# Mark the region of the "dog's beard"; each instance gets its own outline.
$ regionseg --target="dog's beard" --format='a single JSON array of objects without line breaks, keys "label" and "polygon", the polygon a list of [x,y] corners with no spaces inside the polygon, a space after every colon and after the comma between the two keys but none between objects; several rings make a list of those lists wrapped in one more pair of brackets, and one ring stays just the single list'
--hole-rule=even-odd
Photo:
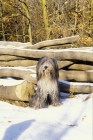
[{"label": "dog's beard", "polygon": [[43,77],[47,78],[51,78],[52,71],[48,70],[43,70],[42,75]]},{"label": "dog's beard", "polygon": [[50,94],[55,92],[53,91],[55,91],[59,92],[57,91],[58,89],[58,84],[57,86],[58,82],[58,79],[54,78],[55,73],[54,72],[54,71],[49,69],[43,70],[41,68],[41,77],[38,82],[38,84],[37,82],[39,89],[40,87],[40,91],[43,92],[41,93],[46,95],[43,95],[47,97],[48,92]]},{"label": "dog's beard", "polygon": [[43,97],[47,97],[48,94],[50,94],[50,95],[55,92],[58,92],[58,84],[57,86],[58,82],[55,80],[50,80],[52,79],[50,75],[49,73],[47,77],[47,74],[44,78],[44,76],[38,81],[37,88],[39,88],[41,93],[39,93],[43,95]]}]

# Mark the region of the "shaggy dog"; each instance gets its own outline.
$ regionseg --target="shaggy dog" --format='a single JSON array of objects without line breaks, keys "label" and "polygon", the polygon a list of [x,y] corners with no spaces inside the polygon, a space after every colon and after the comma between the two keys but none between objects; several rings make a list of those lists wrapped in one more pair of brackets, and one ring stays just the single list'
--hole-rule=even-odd
[{"label": "shaggy dog", "polygon": [[29,106],[35,107],[35,109],[37,109],[45,107],[46,104],[51,104],[55,106],[60,105],[59,100],[59,89],[58,80],[59,76],[58,69],[57,61],[56,63],[55,59],[48,57],[44,56],[46,57],[42,57],[39,61],[36,68],[37,80],[37,89],[34,94],[34,95],[30,97],[29,104]]}]

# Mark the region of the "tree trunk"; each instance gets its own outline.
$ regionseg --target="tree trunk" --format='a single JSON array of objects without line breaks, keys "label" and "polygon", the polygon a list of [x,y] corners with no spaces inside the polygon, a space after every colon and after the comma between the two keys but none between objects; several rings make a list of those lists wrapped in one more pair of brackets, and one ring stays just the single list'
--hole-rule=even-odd
[{"label": "tree trunk", "polygon": [[71,50],[65,49],[55,50],[57,49],[53,50],[36,50],[32,49],[34,50],[28,49],[14,49],[10,48],[12,49],[4,48],[0,48],[0,54],[7,54],[16,56],[33,58],[40,58],[44,56],[47,56],[52,57],[58,60],[79,60],[83,61],[81,60],[93,62],[93,52],[88,50],[89,51],[83,50]]},{"label": "tree trunk", "polygon": [[79,82],[81,83],[77,82],[70,82],[64,81],[60,80],[62,81],[59,80],[60,91],[62,92],[66,92],[72,94],[80,93],[79,94],[81,93],[82,94],[92,93],[93,91],[93,83],[83,83]]},{"label": "tree trunk", "polygon": [[72,81],[85,82],[93,82],[93,71],[76,71],[72,70],[71,72],[71,70],[67,71],[63,70],[59,70],[59,79],[65,80],[68,81]]},{"label": "tree trunk", "polygon": [[29,36],[29,40],[31,43],[32,45],[32,33],[31,22],[31,18],[29,9],[25,1],[21,2],[23,1],[19,1],[22,3],[22,6],[26,14],[29,27],[28,30]]},{"label": "tree trunk", "polygon": [[27,69],[22,67],[1,67],[0,70],[0,77],[8,77],[6,76],[10,77],[21,78],[31,82],[32,83],[36,83],[36,79],[31,76],[31,74],[35,74],[35,71],[30,68],[31,69]]},{"label": "tree trunk", "polygon": [[0,66],[32,66],[37,64],[37,61],[33,60],[15,60],[13,61],[7,61],[9,62],[0,61]]},{"label": "tree trunk", "polygon": [[93,66],[92,65],[80,64],[74,64],[70,66],[69,65],[68,69],[79,70],[85,70],[83,71],[88,70],[93,70]]},{"label": "tree trunk", "polygon": [[45,27],[46,35],[46,40],[48,40],[50,35],[49,27],[48,18],[48,14],[47,9],[48,11],[47,6],[47,0],[41,0],[42,7],[43,13],[43,19]]},{"label": "tree trunk", "polygon": [[[33,45],[29,46],[27,46],[27,48],[31,49],[38,49],[43,48],[48,46],[59,45],[70,43],[72,43],[78,40],[79,40],[80,36],[79,38],[79,35],[75,35],[77,36],[74,36],[63,38],[50,40],[42,41]],[[27,49],[26,48],[26,47],[23,48]]]},{"label": "tree trunk", "polygon": [[3,13],[2,4],[2,0],[1,0],[0,5],[0,16],[2,24],[2,30],[3,40],[5,40],[5,32],[4,27],[3,18],[2,13],[3,15],[2,11]]},{"label": "tree trunk", "polygon": [[[15,100],[28,101],[29,97],[29,95],[33,95],[34,93],[35,87],[36,86],[26,81],[22,80],[6,80],[2,79],[2,81],[0,80],[0,97],[2,98]],[[11,84],[11,85],[8,84],[12,83]],[[2,82],[2,85],[1,83]]]},{"label": "tree trunk", "polygon": [[60,69],[70,65],[74,63],[75,62],[69,61],[64,61],[66,60],[62,61],[58,61],[58,68]]}]

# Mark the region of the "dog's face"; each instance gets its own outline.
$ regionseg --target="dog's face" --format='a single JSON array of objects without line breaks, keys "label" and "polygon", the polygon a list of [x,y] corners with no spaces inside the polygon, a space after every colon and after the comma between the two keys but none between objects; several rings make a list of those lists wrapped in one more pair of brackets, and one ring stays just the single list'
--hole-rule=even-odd
[{"label": "dog's face", "polygon": [[39,61],[37,65],[37,80],[40,80],[42,78],[50,78],[54,80],[54,79],[58,79],[59,75],[58,70],[58,66],[56,61],[55,60],[55,59],[47,57],[42,57]]}]

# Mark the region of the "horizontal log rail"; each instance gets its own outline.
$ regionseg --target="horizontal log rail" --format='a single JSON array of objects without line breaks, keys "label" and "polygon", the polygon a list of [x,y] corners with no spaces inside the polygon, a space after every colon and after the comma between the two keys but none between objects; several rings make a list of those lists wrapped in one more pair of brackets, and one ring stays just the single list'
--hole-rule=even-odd
[{"label": "horizontal log rail", "polygon": [[33,66],[37,64],[37,61],[35,60],[13,60],[15,61],[11,61],[3,62],[5,61],[0,61],[0,66]]},{"label": "horizontal log rail", "polygon": [[39,49],[47,46],[60,45],[70,43],[72,43],[79,40],[80,39],[79,35],[75,35],[77,36],[73,36],[64,38],[55,39],[51,40],[42,41],[33,45],[25,47],[23,48],[35,49]]},{"label": "horizontal log rail", "polygon": [[70,66],[69,65],[68,69],[79,70],[93,70],[93,65],[81,64],[74,64]]},{"label": "horizontal log rail", "polygon": [[93,82],[93,71],[77,71],[71,70],[67,71],[63,70],[60,70],[59,73],[59,78],[63,80],[69,81],[73,81],[84,82]]},{"label": "horizontal log rail", "polygon": [[80,94],[84,93],[83,94],[91,93],[89,94],[93,93],[93,83],[89,83],[77,82],[68,82],[63,80],[59,80],[60,90],[62,92],[66,92],[72,94],[80,93],[78,94],[82,93]]},{"label": "horizontal log rail", "polygon": [[93,53],[92,51],[82,50],[71,50],[65,49],[55,50],[57,49],[53,50],[39,50],[23,49],[11,49],[13,48],[9,49],[5,48],[0,48],[0,53],[1,55],[4,54],[18,56],[30,58],[40,58],[44,56],[47,56],[52,57],[58,60],[66,60],[64,59],[69,60],[81,60],[93,62]]},{"label": "horizontal log rail", "polygon": [[[36,85],[29,82],[25,80],[16,80],[12,79],[10,80],[4,79],[0,79],[0,97],[6,99],[16,100],[21,101],[29,101],[29,95],[33,95],[34,93],[34,91],[36,87]],[[74,94],[79,93],[83,94],[92,93],[93,91],[93,83],[89,84],[91,83],[83,83],[73,82],[69,82],[61,80],[61,81],[59,80],[60,91],[62,92],[66,92],[74,95]]]}]

